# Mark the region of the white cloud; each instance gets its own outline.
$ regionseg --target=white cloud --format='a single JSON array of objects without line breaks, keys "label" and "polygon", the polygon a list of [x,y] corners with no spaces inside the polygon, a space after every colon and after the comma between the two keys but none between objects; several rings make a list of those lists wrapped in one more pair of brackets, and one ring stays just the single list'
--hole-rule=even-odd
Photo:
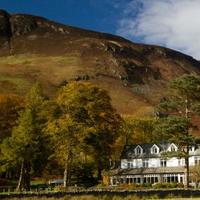
[{"label": "white cloud", "polygon": [[126,7],[123,12],[123,16],[119,22],[119,26],[117,32],[117,34],[127,37],[133,40],[138,37],[145,43],[157,44],[166,46],[170,48],[177,49],[198,59],[200,59],[200,0],[132,0]]}]

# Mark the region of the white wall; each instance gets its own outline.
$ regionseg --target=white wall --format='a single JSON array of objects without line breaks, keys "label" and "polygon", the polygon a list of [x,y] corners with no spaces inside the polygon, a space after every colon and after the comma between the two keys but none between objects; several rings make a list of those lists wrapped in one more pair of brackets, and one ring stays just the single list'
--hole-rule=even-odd
[{"label": "white wall", "polygon": [[128,167],[127,164],[127,160],[126,159],[122,159],[121,162],[121,167],[122,169],[126,169]]},{"label": "white wall", "polygon": [[152,158],[148,160],[149,162],[148,166],[149,164],[149,168],[160,167],[160,158]]},{"label": "white wall", "polygon": [[139,168],[143,167],[142,164],[142,159],[131,159],[133,160],[122,159],[121,162],[121,168],[124,169],[128,168],[128,164],[129,162],[131,166],[132,164],[132,168]]},{"label": "white wall", "polygon": [[[143,164],[142,159],[131,159],[133,160],[122,159],[121,162],[121,168],[123,169],[127,169],[128,167],[128,163],[130,163],[129,167],[134,168],[142,168],[143,166]],[[167,167],[171,167],[184,166],[185,164],[184,158],[180,159],[175,157],[173,158],[167,159],[166,166]],[[148,160],[148,167],[151,168],[161,167],[160,158],[149,158],[151,159],[146,159],[144,160]],[[193,156],[189,158],[190,167],[195,165],[195,157],[199,159],[200,161],[200,156]]]},{"label": "white wall", "polygon": [[166,165],[167,163],[167,167],[175,167],[179,166],[178,161],[178,159],[176,158],[170,158],[169,160],[168,158]]}]

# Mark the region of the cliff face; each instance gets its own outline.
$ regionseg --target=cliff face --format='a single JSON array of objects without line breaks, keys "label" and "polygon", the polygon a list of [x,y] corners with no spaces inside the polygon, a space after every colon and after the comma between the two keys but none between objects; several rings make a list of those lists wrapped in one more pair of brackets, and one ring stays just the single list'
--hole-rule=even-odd
[{"label": "cliff face", "polygon": [[160,97],[165,93],[168,82],[173,79],[185,73],[200,73],[200,63],[191,57],[172,50],[156,46],[137,44],[131,42],[123,38],[108,34],[94,32],[56,23],[43,18],[29,15],[19,14],[10,15],[6,11],[0,10],[0,93],[17,93],[24,94],[36,80],[40,81],[43,85],[47,94],[53,96],[59,87],[71,80],[83,80],[90,81],[106,89],[110,93],[113,104],[119,112],[123,114],[146,115],[151,114],[154,105],[158,102]]}]

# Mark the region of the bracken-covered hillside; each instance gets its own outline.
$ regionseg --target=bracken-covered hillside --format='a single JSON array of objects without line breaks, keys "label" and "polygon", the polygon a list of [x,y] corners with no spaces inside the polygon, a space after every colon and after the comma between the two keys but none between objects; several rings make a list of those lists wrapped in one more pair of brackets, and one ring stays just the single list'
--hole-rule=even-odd
[{"label": "bracken-covered hillside", "polygon": [[90,81],[106,89],[111,96],[113,105],[122,114],[133,114],[138,116],[151,114],[154,106],[165,92],[169,81],[185,73],[200,73],[200,63],[191,57],[172,50],[156,46],[136,44],[122,38],[108,34],[94,32],[56,23],[40,17],[21,14],[15,14],[11,15],[1,9],[0,17],[0,93],[15,93],[24,94],[36,80],[40,81],[43,85],[48,96],[54,96],[58,88],[71,80],[83,80]]}]

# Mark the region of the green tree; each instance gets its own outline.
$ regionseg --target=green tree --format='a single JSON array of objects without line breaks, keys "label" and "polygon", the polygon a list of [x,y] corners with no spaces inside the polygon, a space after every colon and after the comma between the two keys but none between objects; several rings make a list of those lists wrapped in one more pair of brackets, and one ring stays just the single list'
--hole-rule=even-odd
[{"label": "green tree", "polygon": [[30,190],[30,176],[31,171],[37,168],[41,162],[41,157],[43,157],[43,163],[46,158],[41,155],[46,151],[44,151],[46,143],[46,137],[43,135],[42,130],[44,127],[45,122],[44,111],[43,109],[45,104],[45,99],[41,88],[39,84],[35,84],[32,88],[29,93],[26,97],[25,102],[25,109],[21,112],[17,121],[17,125],[13,129],[11,137],[4,140],[1,147],[3,160],[5,165],[9,165],[14,166],[20,165],[20,174],[18,183],[17,190]]},{"label": "green tree", "polygon": [[200,165],[196,165],[192,167],[191,168],[190,170],[191,176],[192,181],[196,184],[195,185],[196,188],[199,187],[200,179]]},{"label": "green tree", "polygon": [[190,186],[189,185],[189,150],[191,145],[194,145],[194,138],[191,133],[194,127],[192,121],[192,116],[198,113],[200,102],[200,77],[196,75],[183,75],[170,83],[170,88],[167,96],[162,99],[157,109],[157,113],[160,119],[160,123],[158,127],[158,130],[162,135],[159,136],[164,139],[168,139],[178,144],[179,146],[180,152],[177,152],[179,156],[185,157],[186,181],[186,187]]},{"label": "green tree", "polygon": [[125,145],[132,144],[150,143],[157,142],[158,140],[158,138],[156,134],[154,134],[155,124],[156,126],[156,120],[149,118],[139,119],[132,116],[126,116],[128,117],[124,117],[123,129],[122,130],[122,135],[125,139]]},{"label": "green tree", "polygon": [[[97,177],[101,180],[101,172],[103,168],[107,167],[107,165],[111,156],[111,147],[118,135],[121,119],[111,105],[110,98],[105,90],[99,88],[90,83],[82,82],[72,82],[62,88],[56,100],[58,106],[52,119],[49,123],[47,130],[56,136],[55,139],[55,145],[62,157],[65,162],[64,183],[66,187],[70,180],[70,175],[68,181],[66,178],[66,170],[68,175],[70,172],[70,167],[76,157],[80,158],[87,163],[87,159],[92,157],[97,168]],[[62,146],[59,138],[62,138]]]},{"label": "green tree", "polygon": [[80,132],[79,125],[77,122],[73,121],[73,119],[67,114],[63,114],[62,112],[62,114],[58,116],[53,120],[49,121],[48,125],[47,130],[50,134],[52,137],[52,143],[54,150],[54,156],[59,163],[64,167],[64,187],[66,187],[71,184],[71,169],[77,146],[78,144],[79,146],[78,137]]}]

